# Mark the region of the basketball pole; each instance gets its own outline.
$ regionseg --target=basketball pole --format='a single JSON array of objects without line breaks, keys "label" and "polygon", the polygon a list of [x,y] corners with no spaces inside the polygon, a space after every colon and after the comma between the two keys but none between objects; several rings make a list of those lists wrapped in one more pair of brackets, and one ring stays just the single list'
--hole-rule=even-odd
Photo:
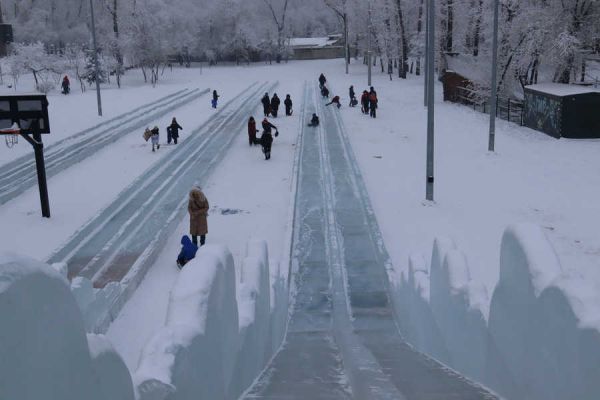
[{"label": "basketball pole", "polygon": [[42,216],[46,218],[50,218],[50,210],[45,163],[43,152],[43,144],[41,135],[37,126],[34,126],[32,134],[33,138],[30,137],[28,133],[21,132],[21,136],[27,140],[31,144],[34,149],[34,153],[35,157],[39,191],[42,212]]}]

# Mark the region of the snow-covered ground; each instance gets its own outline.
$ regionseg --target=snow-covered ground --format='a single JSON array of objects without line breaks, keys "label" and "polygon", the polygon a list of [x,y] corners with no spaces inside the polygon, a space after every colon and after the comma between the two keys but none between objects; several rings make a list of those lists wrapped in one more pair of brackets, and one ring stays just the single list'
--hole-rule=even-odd
[{"label": "snow-covered ground", "polygon": [[[358,96],[366,86],[366,70],[361,63],[352,64],[349,75],[344,74],[342,59],[272,65],[231,66],[167,71],[156,89],[141,83],[139,72],[129,72],[123,89],[109,88],[103,92],[105,119],[115,116],[183,88],[218,89],[223,103],[255,81],[280,81],[276,91],[282,100],[290,92],[296,113],[291,119],[282,116],[273,122],[280,127],[280,136],[275,139],[272,159],[267,163],[258,148],[249,148],[245,130],[241,131],[204,189],[211,204],[208,241],[227,245],[239,266],[248,238],[264,238],[268,241],[272,269],[281,260],[285,263],[292,189],[292,163],[300,121],[299,116],[303,80],[315,80],[321,71],[327,76],[332,94],[342,95],[341,113],[397,275],[407,268],[409,255],[416,252],[429,258],[435,236],[450,236],[467,256],[473,281],[483,284],[490,296],[499,278],[500,241],[505,228],[512,223],[530,222],[543,227],[563,267],[562,283],[569,297],[581,306],[575,311],[588,325],[600,329],[600,236],[597,228],[600,217],[600,204],[597,199],[600,182],[600,140],[556,140],[542,133],[498,120],[495,153],[487,152],[488,116],[458,105],[442,102],[441,84],[436,85],[436,120],[435,203],[425,203],[425,120],[422,79],[411,75],[406,80],[390,79],[375,68],[373,80],[379,99],[378,119],[372,119],[347,106],[349,85],[353,83]],[[142,172],[159,164],[162,157],[173,148],[166,146],[154,154],[139,132],[132,132],[87,159],[49,180],[52,219],[40,218],[37,186],[0,207],[0,252],[11,249],[43,260],[110,202]],[[148,273],[145,280],[107,333],[131,369],[135,368],[140,349],[155,329],[163,324],[170,289],[179,273],[174,264],[181,235],[188,231],[185,217]],[[81,95],[75,86],[70,96],[50,94],[51,134],[43,137],[48,145],[99,123],[93,90]],[[203,124],[212,114],[207,96],[172,113],[184,128],[181,146],[185,146],[186,133]],[[31,153],[30,146],[23,141],[12,150],[0,148],[0,166],[22,154]],[[172,116],[154,122],[164,130]],[[478,302],[486,318],[490,302]],[[261,121],[258,97],[255,117]]]}]

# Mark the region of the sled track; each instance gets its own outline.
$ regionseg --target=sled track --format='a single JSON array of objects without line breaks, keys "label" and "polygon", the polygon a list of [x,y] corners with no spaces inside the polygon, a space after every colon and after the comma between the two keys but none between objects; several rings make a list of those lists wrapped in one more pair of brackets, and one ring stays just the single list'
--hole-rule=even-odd
[{"label": "sled track", "polygon": [[325,106],[313,84],[305,88],[302,122],[314,112],[321,116],[321,125],[317,128],[302,127],[300,146],[292,251],[296,263],[292,290],[295,294],[285,342],[270,364],[245,395],[246,399],[388,399],[429,400],[456,399],[466,400],[497,399],[490,392],[415,350],[402,339],[395,321],[389,294],[387,271],[391,264],[380,233],[361,174],[337,109]]},{"label": "sled track", "polygon": [[[54,176],[93,155],[103,148],[117,141],[132,132],[140,132],[149,124],[178,108],[191,102],[208,93],[208,89],[201,91],[197,89],[190,90],[185,89],[161,98],[75,134],[45,148],[45,155],[46,173],[48,178]],[[29,154],[5,164],[0,175],[0,205],[16,197],[37,184],[37,176],[34,158]]]},{"label": "sled track", "polygon": [[192,132],[187,140],[178,145],[156,165],[149,168],[129,186],[118,195],[116,199],[71,237],[66,244],[49,258],[49,262],[67,261],[69,269],[69,277],[82,276],[91,280],[95,287],[103,287],[110,282],[121,282],[128,285],[132,279],[139,281],[181,219],[187,212],[187,196],[192,184],[203,184],[226,153],[232,141],[244,128],[248,117],[257,107],[261,92],[273,89],[276,85],[254,83],[220,109],[206,122]]}]

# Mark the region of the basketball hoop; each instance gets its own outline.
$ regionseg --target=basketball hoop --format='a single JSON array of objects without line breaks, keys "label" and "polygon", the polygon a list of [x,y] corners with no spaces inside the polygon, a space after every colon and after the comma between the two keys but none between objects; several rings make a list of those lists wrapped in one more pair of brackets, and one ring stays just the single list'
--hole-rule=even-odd
[{"label": "basketball hoop", "polygon": [[17,123],[13,123],[13,124],[10,128],[0,129],[0,134],[4,135],[5,137],[5,143],[8,148],[12,148],[14,145],[18,144],[18,138],[21,130],[18,124]]}]

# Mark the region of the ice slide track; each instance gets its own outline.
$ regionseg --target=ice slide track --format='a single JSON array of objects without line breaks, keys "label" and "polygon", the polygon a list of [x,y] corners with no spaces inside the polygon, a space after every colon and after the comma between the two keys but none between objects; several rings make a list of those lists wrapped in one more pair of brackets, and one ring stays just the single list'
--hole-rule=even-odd
[{"label": "ice slide track", "polygon": [[262,93],[273,89],[277,84],[260,84],[254,83],[233,99],[221,107],[208,121],[193,131],[190,138],[178,146],[157,165],[150,167],[128,187],[109,205],[71,237],[66,244],[49,258],[50,262],[64,261],[68,263],[69,277],[82,276],[92,280],[95,287],[103,287],[109,282],[119,282],[133,269],[146,268],[187,211],[187,194],[193,184],[203,184],[223,157],[236,136],[244,131],[248,116],[256,109]]},{"label": "ice slide track", "polygon": [[294,223],[293,254],[295,261],[294,298],[286,338],[282,347],[267,368],[245,395],[244,399],[344,399],[467,400],[498,399],[493,394],[432,359],[416,351],[402,339],[395,321],[391,303],[388,296],[389,290],[386,270],[391,264],[379,230],[361,174],[337,109],[326,106],[311,84],[305,91],[302,115],[303,122],[314,112],[321,116],[321,125],[317,130],[303,125],[299,145],[299,159]]},{"label": "ice slide track", "polygon": [[[141,133],[146,126],[174,110],[196,100],[209,92],[208,88],[204,90],[196,89],[190,90],[184,89],[120,115],[71,136],[49,146],[45,151],[47,178],[54,176],[93,155],[100,150],[132,132]],[[0,174],[0,205],[5,203],[37,184],[36,168],[34,159],[28,154],[6,164]]]}]

